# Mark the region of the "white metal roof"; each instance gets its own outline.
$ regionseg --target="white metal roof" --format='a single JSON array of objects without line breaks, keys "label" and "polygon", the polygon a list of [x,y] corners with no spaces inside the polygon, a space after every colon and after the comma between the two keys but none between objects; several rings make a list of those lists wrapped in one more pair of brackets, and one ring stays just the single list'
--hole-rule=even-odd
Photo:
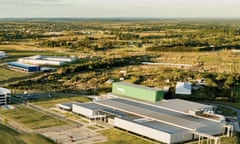
[{"label": "white metal roof", "polygon": [[199,110],[204,109],[211,108],[214,106],[208,105],[203,104],[190,101],[179,99],[172,99],[170,100],[162,101],[157,103],[157,105],[161,106],[162,107],[176,111],[187,113],[190,111],[188,110]]},{"label": "white metal roof", "polygon": [[12,93],[11,92],[11,91],[5,88],[0,87],[0,95],[4,95]]},{"label": "white metal roof", "polygon": [[143,120],[146,118],[143,118],[135,116],[122,116],[124,117],[120,117],[117,119],[121,119],[129,121],[133,123],[135,123],[139,125],[145,126],[150,128],[158,130],[171,134],[183,132],[189,131],[188,130],[174,126],[160,122],[152,120]]},{"label": "white metal roof", "polygon": [[176,89],[176,94],[181,94],[190,95],[191,93],[192,86],[191,83],[185,82],[177,82]]},{"label": "white metal roof", "polygon": [[130,100],[117,98],[111,98],[113,99],[109,99],[98,101],[97,104],[98,104],[113,108],[122,111],[136,115],[153,119],[154,120],[168,124],[182,128],[190,130],[197,130],[195,129],[211,126],[216,126],[221,125],[221,124],[217,122],[204,119],[191,116],[174,111],[169,110],[161,108],[161,107],[151,105]]}]

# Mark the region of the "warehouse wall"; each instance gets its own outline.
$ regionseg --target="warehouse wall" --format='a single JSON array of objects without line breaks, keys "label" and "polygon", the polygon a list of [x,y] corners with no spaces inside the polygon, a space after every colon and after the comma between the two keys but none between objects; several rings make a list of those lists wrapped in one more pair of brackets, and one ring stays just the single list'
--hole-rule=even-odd
[{"label": "warehouse wall", "polygon": [[78,114],[80,114],[87,117],[92,117],[94,113],[94,111],[83,107],[75,104],[73,104],[72,107],[72,112]]},{"label": "warehouse wall", "polygon": [[181,141],[181,143],[192,140],[193,137],[191,136],[193,136],[191,132],[190,131],[186,131],[184,132],[171,134],[171,143],[180,143]]},{"label": "warehouse wall", "polygon": [[33,66],[28,68],[28,72],[36,72],[40,71],[40,67],[36,66]]},{"label": "warehouse wall", "polygon": [[224,133],[225,129],[223,125],[219,123],[220,124],[211,125],[204,127],[198,128],[197,131],[203,133],[205,133],[211,135],[216,135]]},{"label": "warehouse wall", "polygon": [[164,92],[159,90],[159,91],[152,89],[146,89],[139,87],[137,87],[129,85],[122,83],[113,83],[112,92],[114,94],[122,95],[144,100],[147,101],[153,102],[160,101],[162,98],[163,100]]},{"label": "warehouse wall", "polygon": [[133,122],[121,119],[116,117],[115,119],[114,117],[114,126],[130,131],[135,133],[141,135],[148,137],[152,139],[166,143],[170,143],[171,141],[171,135],[167,133],[150,128]]},{"label": "warehouse wall", "polygon": [[50,65],[59,66],[64,64],[65,63],[60,61],[56,61],[42,60],[28,59],[26,59],[22,58],[24,59],[19,59],[19,62],[28,63],[28,64],[43,65]]},{"label": "warehouse wall", "polygon": [[158,130],[142,125],[129,121],[119,118],[115,117],[117,118],[114,118],[114,126],[130,131],[140,135],[142,135],[155,140],[170,144],[177,143],[181,143],[187,141],[192,140],[192,136],[193,136],[191,132],[186,130],[187,131],[176,133],[174,133],[170,134],[163,131]]}]

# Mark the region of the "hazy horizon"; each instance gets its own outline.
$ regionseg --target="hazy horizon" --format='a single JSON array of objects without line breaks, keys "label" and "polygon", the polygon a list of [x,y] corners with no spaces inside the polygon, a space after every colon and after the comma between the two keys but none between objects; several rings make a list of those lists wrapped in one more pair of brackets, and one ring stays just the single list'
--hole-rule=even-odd
[{"label": "hazy horizon", "polygon": [[0,8],[0,18],[240,18],[240,8],[240,1],[234,0],[204,0],[200,1],[192,0],[171,0],[167,1],[161,0],[143,0],[139,1],[135,0],[123,0],[119,1],[109,0],[99,0],[95,1],[87,0],[89,1],[81,0],[0,0],[1,3]]}]

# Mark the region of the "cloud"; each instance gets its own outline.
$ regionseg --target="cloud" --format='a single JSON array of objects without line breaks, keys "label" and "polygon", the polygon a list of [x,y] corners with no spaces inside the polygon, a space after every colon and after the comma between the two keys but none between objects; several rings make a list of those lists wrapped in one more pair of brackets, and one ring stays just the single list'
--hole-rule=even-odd
[{"label": "cloud", "polygon": [[11,8],[16,8],[14,7],[22,8],[20,7],[25,8],[31,7],[48,6],[62,6],[60,5],[64,6],[72,4],[71,5],[75,4],[74,3],[70,3],[66,0],[0,0],[1,5],[0,6],[0,7]]},{"label": "cloud", "polygon": [[239,17],[240,9],[237,8],[240,7],[240,0],[203,0],[199,1],[195,0],[134,0],[0,0],[0,17],[23,17],[27,16],[32,17],[72,17],[131,17],[196,17],[194,16],[203,17],[226,17],[224,16],[233,17]]}]

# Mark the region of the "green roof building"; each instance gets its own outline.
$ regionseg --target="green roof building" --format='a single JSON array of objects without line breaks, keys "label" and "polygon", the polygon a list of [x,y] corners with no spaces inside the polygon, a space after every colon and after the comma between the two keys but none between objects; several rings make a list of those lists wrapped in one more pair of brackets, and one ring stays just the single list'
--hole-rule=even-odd
[{"label": "green roof building", "polygon": [[130,97],[131,98],[142,100],[150,102],[157,102],[163,99],[164,97],[164,91],[161,89],[156,88],[152,88],[144,86],[133,84],[128,83],[124,82],[115,82],[117,83],[113,83],[112,89],[112,93],[117,95]]}]

